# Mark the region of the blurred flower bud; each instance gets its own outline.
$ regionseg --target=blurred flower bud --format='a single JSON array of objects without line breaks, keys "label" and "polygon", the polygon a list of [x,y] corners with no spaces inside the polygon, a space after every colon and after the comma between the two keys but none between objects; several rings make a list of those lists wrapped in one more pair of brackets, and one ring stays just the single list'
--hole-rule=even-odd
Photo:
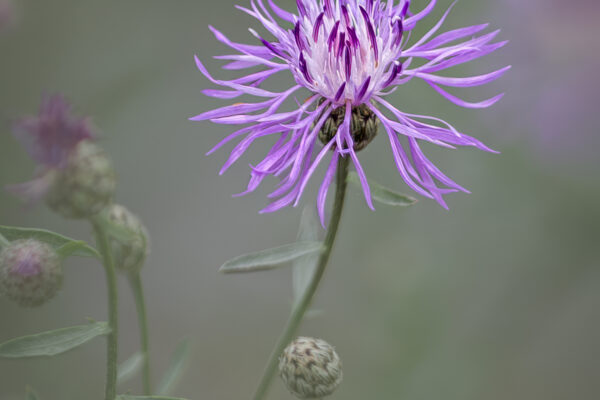
[{"label": "blurred flower bud", "polygon": [[20,239],[12,242],[2,249],[0,253],[0,293],[22,306],[33,307],[41,305],[56,295],[62,285],[63,277],[63,271],[61,259],[52,247],[42,242],[32,239]]},{"label": "blurred flower bud", "polygon": [[110,160],[101,147],[89,140],[85,140],[80,142],[70,154],[66,165],[63,169],[58,169],[53,181],[45,197],[46,204],[56,212],[67,218],[85,218],[95,215],[111,203],[116,185],[115,174]]},{"label": "blurred flower bud", "polygon": [[284,351],[280,359],[279,372],[281,377],[289,391],[298,398],[305,399],[317,399],[332,394],[342,381],[342,365],[338,355],[330,344],[320,339],[305,337],[297,337]]},{"label": "blurred flower bud", "polygon": [[114,239],[112,246],[116,267],[126,272],[137,272],[142,268],[149,251],[147,231],[141,221],[125,207],[117,204],[112,204],[107,210],[107,217],[116,228],[131,233],[130,239],[124,240]]},{"label": "blurred flower bud", "polygon": [[93,142],[95,137],[89,118],[81,118],[73,115],[71,106],[62,95],[43,96],[38,115],[28,116],[16,121],[13,127],[13,134],[37,164],[37,168],[34,179],[23,183],[7,186],[8,190],[30,204],[43,200],[55,211],[68,218],[86,218],[96,214],[110,204],[116,185],[114,172],[110,161],[102,149]]}]

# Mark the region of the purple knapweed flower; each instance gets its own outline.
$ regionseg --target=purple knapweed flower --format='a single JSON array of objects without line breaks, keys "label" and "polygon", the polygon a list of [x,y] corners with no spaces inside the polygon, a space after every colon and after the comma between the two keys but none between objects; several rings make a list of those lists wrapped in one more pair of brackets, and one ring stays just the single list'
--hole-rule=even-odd
[{"label": "purple knapweed flower", "polygon": [[42,198],[48,190],[53,181],[54,173],[58,170],[63,169],[67,166],[70,155],[81,141],[94,138],[88,118],[77,118],[71,115],[71,105],[67,103],[63,95],[45,95],[41,103],[38,115],[26,117],[16,122],[13,127],[13,134],[37,165],[36,178],[28,182],[8,186],[9,191],[29,202],[35,202]]},{"label": "purple knapweed flower", "polygon": [[[471,26],[437,34],[450,9],[432,29],[411,44],[411,32],[418,22],[434,9],[436,1],[432,0],[424,9],[416,13],[410,12],[410,0],[384,2],[377,0],[297,0],[298,14],[293,14],[280,8],[270,0],[268,9],[263,0],[251,0],[251,9],[237,7],[257,19],[276,40],[270,40],[249,29],[262,45],[236,44],[215,28],[209,27],[218,39],[238,53],[216,57],[230,62],[223,69],[238,70],[263,66],[261,71],[229,81],[214,79],[196,56],[196,62],[199,69],[210,81],[223,88],[204,90],[205,95],[228,100],[247,94],[266,100],[253,103],[239,103],[203,113],[190,120],[209,120],[219,124],[246,125],[221,141],[209,154],[234,138],[244,137],[234,149],[222,169],[221,174],[234,163],[257,138],[273,135],[278,139],[263,160],[251,168],[251,177],[245,194],[255,190],[267,175],[283,176],[281,184],[268,198],[276,199],[261,212],[271,212],[291,204],[296,205],[309,179],[325,156],[332,151],[332,157],[319,190],[317,204],[320,217],[323,223],[325,199],[340,157],[350,157],[360,179],[367,204],[373,209],[368,181],[356,153],[375,136],[378,121],[382,124],[390,142],[397,168],[405,182],[415,191],[426,197],[434,199],[447,208],[443,195],[455,191],[467,191],[441,172],[422,152],[419,143],[425,141],[449,148],[457,146],[473,146],[486,151],[492,151],[479,141],[460,132],[448,123],[438,118],[401,112],[384,98],[413,78],[421,79],[450,101],[462,107],[473,108],[489,107],[500,99],[501,95],[476,103],[465,101],[446,91],[442,86],[457,87],[479,86],[499,78],[509,67],[484,75],[461,78],[438,76],[437,72],[484,56],[503,46],[507,42],[491,43],[499,31],[481,34],[488,24]],[[296,84],[281,93],[259,87],[266,79],[281,71],[290,71]],[[307,89],[312,94],[292,111],[280,111],[281,105],[300,89]],[[290,29],[282,27],[275,17],[291,25]],[[316,148],[317,138],[324,144],[320,150]],[[399,141],[404,136],[406,143]]]},{"label": "purple knapweed flower", "polygon": [[42,100],[38,115],[26,117],[16,122],[13,126],[13,134],[37,165],[36,176],[33,180],[24,183],[7,186],[8,190],[29,203],[39,201],[47,192],[54,181],[56,172],[67,167],[69,159],[79,143],[85,140],[94,139],[89,118],[77,118],[71,115],[71,105],[67,103],[62,95],[46,95]]}]

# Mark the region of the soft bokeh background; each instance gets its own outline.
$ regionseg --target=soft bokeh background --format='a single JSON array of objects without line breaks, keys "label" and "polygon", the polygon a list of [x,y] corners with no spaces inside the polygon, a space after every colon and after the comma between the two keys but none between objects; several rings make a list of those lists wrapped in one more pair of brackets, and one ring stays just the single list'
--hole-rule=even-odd
[{"label": "soft bokeh background", "polygon": [[[393,101],[408,111],[441,116],[503,153],[497,156],[470,149],[442,150],[427,146],[430,155],[447,173],[474,193],[449,195],[450,212],[425,199],[410,209],[380,208],[369,212],[358,190],[351,191],[333,259],[315,303],[326,315],[306,322],[300,333],[325,338],[336,346],[344,361],[345,381],[331,399],[377,399],[512,400],[597,399],[600,394],[600,178],[600,135],[598,131],[600,4],[597,0],[460,0],[445,26],[451,28],[488,21],[504,30],[498,38],[512,41],[506,48],[455,73],[477,73],[512,64],[514,69],[493,85],[466,94],[477,100],[504,90],[507,94],[500,104],[486,111],[462,110],[445,101],[425,84],[412,84],[396,92]],[[211,57],[227,50],[213,39],[206,26],[212,23],[236,39],[245,40],[254,21],[233,6],[246,0],[201,1],[197,0],[57,0],[49,1],[13,1],[14,13],[0,17],[7,25],[0,30],[0,184],[20,182],[31,176],[33,164],[9,134],[9,120],[37,111],[41,93],[64,92],[81,115],[91,115],[119,171],[118,200],[142,216],[152,235],[152,254],[144,273],[149,303],[154,375],[159,379],[178,340],[190,336],[194,348],[189,367],[175,394],[192,399],[249,399],[269,353],[286,320],[291,300],[291,269],[229,277],[218,274],[217,267],[229,257],[294,241],[301,209],[288,209],[269,216],[256,213],[265,203],[266,188],[242,199],[230,196],[246,187],[247,163],[265,152],[266,143],[258,145],[222,178],[216,175],[228,152],[205,158],[204,153],[229,131],[226,127],[186,121],[188,117],[221,104],[200,94],[209,84],[194,67],[192,56],[196,53],[218,74]],[[24,386],[31,383],[46,399],[100,399],[104,375],[104,342],[99,340],[55,359],[17,361],[0,359],[0,400],[22,399]],[[46,307],[25,311],[0,298],[0,341],[28,333],[82,323],[86,317],[105,319],[105,285],[102,269],[90,260],[70,259],[64,291]],[[61,220],[42,206],[28,211],[4,191],[0,195],[0,224],[42,227],[91,240],[86,223]],[[386,140],[377,140],[360,155],[371,179],[408,192],[396,171]],[[122,281],[122,359],[136,351],[138,343],[133,302]],[[275,382],[270,398],[290,399],[280,382]],[[138,382],[132,381],[120,390],[138,392]],[[423,31],[437,21],[431,16],[420,25]],[[438,17],[451,1],[439,0]],[[278,0],[286,8],[293,9],[293,0]],[[414,1],[419,9],[426,1]]]}]

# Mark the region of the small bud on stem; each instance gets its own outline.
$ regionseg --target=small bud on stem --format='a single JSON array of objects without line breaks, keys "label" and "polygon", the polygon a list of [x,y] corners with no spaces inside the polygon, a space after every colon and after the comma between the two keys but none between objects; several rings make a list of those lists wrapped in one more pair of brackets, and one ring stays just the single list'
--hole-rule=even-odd
[{"label": "small bud on stem", "polygon": [[61,259],[54,249],[45,243],[32,239],[20,239],[12,242],[0,251],[0,293],[22,306],[29,307],[39,306],[55,296],[62,286],[63,278],[63,271]]},{"label": "small bud on stem", "polygon": [[280,359],[279,372],[284,384],[293,395],[301,399],[318,399],[332,394],[342,381],[342,365],[339,357],[332,346],[323,340],[309,337],[297,337],[284,351]]},{"label": "small bud on stem", "polygon": [[140,219],[123,206],[116,204],[112,204],[107,210],[107,217],[111,223],[123,230],[131,232],[131,237],[128,241],[114,239],[112,247],[115,261],[117,268],[125,272],[137,272],[142,268],[148,253],[148,236],[147,231]]},{"label": "small bud on stem", "polygon": [[101,147],[88,140],[81,141],[70,155],[65,168],[59,170],[45,198],[46,202],[51,209],[67,218],[85,218],[95,215],[107,206],[112,200],[116,185],[115,174],[110,160]]}]

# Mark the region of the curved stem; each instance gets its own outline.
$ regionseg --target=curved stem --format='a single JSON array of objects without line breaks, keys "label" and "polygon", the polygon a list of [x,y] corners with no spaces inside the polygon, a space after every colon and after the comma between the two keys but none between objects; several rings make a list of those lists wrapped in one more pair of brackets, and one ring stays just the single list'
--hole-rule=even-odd
[{"label": "curved stem", "polygon": [[271,355],[253,399],[258,400],[264,399],[269,387],[271,381],[277,369],[279,357],[285,348],[293,338],[305,314],[309,307],[323,275],[329,259],[334,244],[340,221],[344,204],[348,173],[349,157],[340,157],[338,163],[336,181],[336,193],[332,213],[326,235],[324,241],[324,249],[320,256],[314,273],[307,287],[300,300],[293,309],[290,317],[285,328],[278,341]]},{"label": "curved stem", "polygon": [[117,366],[118,350],[118,302],[117,279],[112,251],[107,234],[99,220],[93,219],[91,221],[94,228],[98,248],[102,256],[107,281],[109,325],[111,331],[107,336],[107,362],[105,390],[105,400],[114,400],[116,396]]},{"label": "curved stem", "polygon": [[137,311],[141,345],[141,351],[143,356],[142,377],[143,390],[145,395],[150,395],[152,390],[151,385],[151,378],[149,352],[149,334],[147,316],[145,300],[142,282],[140,272],[129,274],[129,282],[133,293]]}]

